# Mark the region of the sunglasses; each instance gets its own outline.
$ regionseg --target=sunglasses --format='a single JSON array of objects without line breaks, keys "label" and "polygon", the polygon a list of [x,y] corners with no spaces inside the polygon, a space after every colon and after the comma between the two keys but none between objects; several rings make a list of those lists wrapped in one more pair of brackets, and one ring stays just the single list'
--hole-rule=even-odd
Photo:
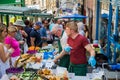
[{"label": "sunglasses", "polygon": [[43,24],[47,24],[49,23],[45,23]]}]

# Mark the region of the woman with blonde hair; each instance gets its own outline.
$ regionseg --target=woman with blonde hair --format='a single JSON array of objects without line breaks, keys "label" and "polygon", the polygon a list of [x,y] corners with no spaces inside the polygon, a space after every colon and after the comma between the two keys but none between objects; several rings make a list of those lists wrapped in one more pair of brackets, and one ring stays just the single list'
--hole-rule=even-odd
[{"label": "woman with blonde hair", "polygon": [[20,47],[19,46],[20,42],[19,42],[15,39],[16,31],[17,33],[17,28],[15,26],[11,26],[9,27],[8,28],[8,34],[4,41],[7,46],[7,48],[13,48],[14,50],[15,51],[11,54],[11,58],[12,66],[13,66],[15,62],[18,58],[20,55]]},{"label": "woman with blonde hair", "polygon": [[10,49],[8,50],[4,43],[4,39],[7,35],[7,28],[4,24],[0,23],[0,75],[1,73],[0,77],[6,73],[6,69],[10,67],[9,64],[9,58],[11,54],[13,51],[13,49]]}]

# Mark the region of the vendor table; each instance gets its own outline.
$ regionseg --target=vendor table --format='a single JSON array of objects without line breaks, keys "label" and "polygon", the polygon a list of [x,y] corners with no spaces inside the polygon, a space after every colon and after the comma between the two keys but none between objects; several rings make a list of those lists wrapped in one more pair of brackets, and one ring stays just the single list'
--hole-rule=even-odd
[{"label": "vendor table", "polygon": [[73,80],[88,80],[86,76],[75,76]]}]

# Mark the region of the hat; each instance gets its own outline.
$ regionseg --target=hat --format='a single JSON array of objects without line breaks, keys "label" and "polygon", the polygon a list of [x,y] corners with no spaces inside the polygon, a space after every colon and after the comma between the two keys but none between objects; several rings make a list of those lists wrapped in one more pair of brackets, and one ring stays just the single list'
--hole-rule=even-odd
[{"label": "hat", "polygon": [[24,20],[19,19],[17,20],[16,21],[13,25],[25,27],[25,25],[23,21]]},{"label": "hat", "polygon": [[37,22],[33,25],[36,25],[42,27],[42,23],[38,21],[39,22]]}]

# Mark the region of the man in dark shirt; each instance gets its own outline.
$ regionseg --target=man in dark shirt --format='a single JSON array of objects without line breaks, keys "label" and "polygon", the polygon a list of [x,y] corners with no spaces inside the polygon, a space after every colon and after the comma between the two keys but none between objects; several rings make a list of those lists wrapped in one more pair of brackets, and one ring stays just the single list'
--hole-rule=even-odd
[{"label": "man in dark shirt", "polygon": [[37,46],[41,47],[41,37],[39,32],[37,31],[42,27],[42,23],[40,22],[36,22],[34,26],[34,27],[30,33],[31,45],[32,46]]}]

